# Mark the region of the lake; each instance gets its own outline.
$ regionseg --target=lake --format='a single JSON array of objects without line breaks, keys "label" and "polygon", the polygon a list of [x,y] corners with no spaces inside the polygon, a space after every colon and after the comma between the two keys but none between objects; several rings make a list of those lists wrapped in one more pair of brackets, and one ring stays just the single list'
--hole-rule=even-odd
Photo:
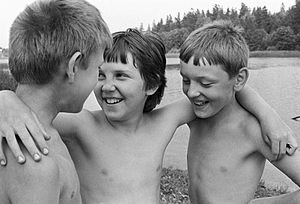
[{"label": "lake", "polygon": [[[300,143],[300,123],[290,119],[300,115],[300,58],[250,58],[249,62],[250,72],[250,77],[247,83],[260,94],[278,113],[282,118],[291,128],[296,133],[298,140],[299,145]],[[177,130],[171,142],[166,150],[164,161],[164,166],[167,167],[171,166],[175,168],[186,169],[186,156],[189,133],[188,127],[184,125]],[[178,69],[171,69],[166,72],[168,82],[164,97],[160,106],[171,102],[181,97],[185,97],[181,90],[181,79]],[[295,187],[284,175],[267,163],[263,178],[266,182],[270,181],[271,183],[291,186]],[[86,109],[94,110],[99,108],[93,94],[89,96],[89,97],[84,106]],[[172,59],[171,64],[178,62],[178,59]]]}]

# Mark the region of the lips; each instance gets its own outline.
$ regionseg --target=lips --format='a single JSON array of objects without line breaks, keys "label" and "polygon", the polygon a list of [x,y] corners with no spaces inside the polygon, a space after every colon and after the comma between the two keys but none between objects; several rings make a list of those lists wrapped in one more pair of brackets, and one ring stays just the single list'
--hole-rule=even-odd
[{"label": "lips", "polygon": [[193,103],[197,106],[203,106],[209,103],[208,101],[193,101]]},{"label": "lips", "polygon": [[106,101],[104,102],[110,105],[112,105],[120,103],[122,100],[123,102],[123,99],[115,98],[103,98],[103,101]]}]

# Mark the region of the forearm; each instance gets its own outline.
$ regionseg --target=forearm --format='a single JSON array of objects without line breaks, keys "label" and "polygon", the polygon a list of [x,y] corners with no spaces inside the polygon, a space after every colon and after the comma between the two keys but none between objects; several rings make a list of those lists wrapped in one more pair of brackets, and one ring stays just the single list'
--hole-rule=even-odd
[{"label": "forearm", "polygon": [[249,86],[246,85],[241,91],[236,94],[236,97],[238,101],[243,107],[254,115],[255,115],[255,117],[259,119],[259,121],[263,120],[271,114],[277,114],[275,110],[261,97],[258,93]]},{"label": "forearm", "polygon": [[286,203],[291,204],[299,204],[300,202],[300,190],[297,190],[297,191],[290,193],[285,194],[283,195],[271,197],[265,198],[256,199],[249,202],[249,204],[282,204]]}]

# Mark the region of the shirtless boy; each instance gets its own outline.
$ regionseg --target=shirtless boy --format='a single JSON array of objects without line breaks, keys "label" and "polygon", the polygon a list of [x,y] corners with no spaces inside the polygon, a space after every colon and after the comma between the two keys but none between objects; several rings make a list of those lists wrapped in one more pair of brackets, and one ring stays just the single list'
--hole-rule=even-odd
[{"label": "shirtless boy", "polygon": [[[110,33],[96,8],[83,0],[48,0],[46,1],[37,1],[26,7],[24,11],[20,13],[11,26],[9,44],[9,65],[11,73],[18,83],[16,94],[21,100],[35,112],[41,123],[52,138],[47,144],[53,152],[39,163],[29,160],[23,167],[14,162],[8,162],[6,168],[0,168],[0,204],[82,204],[79,179],[72,159],[65,145],[62,141],[57,131],[52,125],[52,121],[60,111],[75,113],[81,111],[84,102],[97,83],[98,68],[103,62],[103,53],[105,48],[111,41]],[[9,160],[13,161],[14,157],[5,141],[3,141],[4,151]],[[21,157],[17,157],[20,162],[25,160]],[[34,158],[40,157],[35,153]],[[27,152],[23,151],[26,157]]]},{"label": "shirtless boy", "polygon": [[[124,32],[118,32],[113,35],[113,48],[105,52],[105,62],[99,69],[98,83],[94,91],[102,110],[92,112],[85,110],[78,114],[59,114],[54,121],[54,125],[58,130],[70,152],[80,179],[82,199],[84,203],[127,204],[158,204],[160,200],[159,196],[161,171],[164,152],[177,127],[195,118],[194,114],[189,101],[184,99],[158,109],[153,109],[161,100],[166,82],[164,74],[166,62],[164,45],[156,34],[141,33],[133,29],[129,29]],[[243,97],[248,105],[261,114],[266,113],[267,117],[263,117],[266,122],[266,126],[276,131],[278,126],[285,127],[275,121],[276,125],[269,122],[274,117],[266,111],[265,105],[254,101],[258,98],[248,88],[242,91],[247,93]],[[2,97],[0,102],[7,101],[11,104],[15,104],[18,98]],[[16,105],[22,107],[16,112],[22,116],[27,107]],[[1,112],[5,112],[6,108],[0,108]],[[4,122],[6,119],[1,118]]]},{"label": "shirtless boy", "polygon": [[[254,196],[255,191],[262,175],[266,159],[272,160],[272,154],[271,149],[262,138],[262,133],[259,122],[237,102],[235,96],[244,86],[248,77],[247,63],[249,51],[246,43],[239,30],[229,22],[219,21],[206,25],[192,32],[183,44],[180,54],[181,68],[180,72],[183,79],[183,91],[190,100],[198,119],[188,124],[190,128],[190,137],[188,149],[188,170],[190,183],[189,192],[191,203],[196,204],[204,203],[217,204],[265,203],[300,203],[300,192],[296,191],[286,195],[258,200],[250,201]],[[300,154],[297,150],[292,156],[285,156],[281,160],[272,162],[275,166],[292,179],[296,184],[300,185]]]}]

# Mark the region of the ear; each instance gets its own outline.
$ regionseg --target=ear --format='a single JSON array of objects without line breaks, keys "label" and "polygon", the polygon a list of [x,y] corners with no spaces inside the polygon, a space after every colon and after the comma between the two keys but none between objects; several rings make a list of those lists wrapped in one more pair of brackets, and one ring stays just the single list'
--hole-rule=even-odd
[{"label": "ear", "polygon": [[234,86],[234,90],[236,91],[240,91],[245,85],[247,81],[249,76],[249,72],[247,68],[245,67],[241,69],[240,70],[237,76],[236,77],[236,81]]},{"label": "ear", "polygon": [[152,95],[156,92],[159,87],[157,85],[156,87],[146,90],[146,95],[148,96]]},{"label": "ear", "polygon": [[78,69],[79,59],[80,59],[82,55],[81,52],[75,52],[70,59],[68,63],[68,67],[67,72],[68,80],[70,83],[74,82],[74,78],[75,74],[76,73]]}]

